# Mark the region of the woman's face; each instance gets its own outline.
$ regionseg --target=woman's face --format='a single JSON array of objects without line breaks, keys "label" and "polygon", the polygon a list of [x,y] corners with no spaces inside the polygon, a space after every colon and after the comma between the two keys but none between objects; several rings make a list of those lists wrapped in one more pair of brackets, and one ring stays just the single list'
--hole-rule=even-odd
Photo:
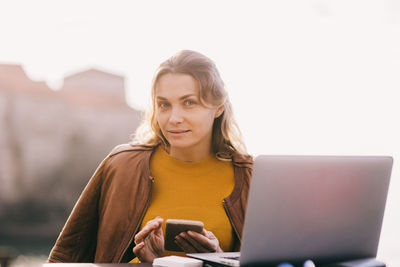
[{"label": "woman's face", "polygon": [[155,95],[157,120],[163,134],[170,144],[170,154],[191,155],[196,155],[201,158],[208,155],[211,151],[212,131],[212,126],[215,118],[219,116],[223,111],[223,107],[213,107],[205,106],[200,102],[199,87],[197,82],[191,75],[176,73],[169,73],[161,76],[156,84]]}]

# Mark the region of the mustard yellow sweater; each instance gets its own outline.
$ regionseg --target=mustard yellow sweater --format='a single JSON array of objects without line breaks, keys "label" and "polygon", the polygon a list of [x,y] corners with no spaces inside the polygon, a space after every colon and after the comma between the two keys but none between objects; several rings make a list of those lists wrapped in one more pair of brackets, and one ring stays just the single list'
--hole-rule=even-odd
[{"label": "mustard yellow sweater", "polygon": [[[231,162],[220,161],[211,155],[204,159],[198,162],[186,162],[180,161],[172,157],[160,146],[155,152],[151,159],[150,164],[151,174],[154,178],[154,186],[151,201],[142,223],[140,229],[150,220],[158,216],[164,217],[163,231],[165,236],[165,219],[177,219],[199,220],[204,223],[204,228],[213,232],[220,242],[220,247],[225,251],[231,251],[233,244],[233,234],[230,222],[224,210],[222,202],[224,198],[231,194],[234,186],[234,174]],[[184,253],[165,251],[165,255],[184,255]]]}]

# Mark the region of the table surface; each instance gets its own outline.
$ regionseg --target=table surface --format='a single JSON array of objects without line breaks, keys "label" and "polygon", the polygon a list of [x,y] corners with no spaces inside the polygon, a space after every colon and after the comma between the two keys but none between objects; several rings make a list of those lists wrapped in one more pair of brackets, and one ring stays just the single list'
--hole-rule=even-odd
[{"label": "table surface", "polygon": [[[135,267],[149,267],[153,265],[150,263],[119,263],[121,264],[115,263],[102,264],[94,263],[47,263],[42,265],[42,267]],[[346,262],[346,265],[341,265],[339,266],[360,267],[381,267],[386,266],[385,264],[379,261],[372,258],[368,259],[360,260],[358,260]]]},{"label": "table surface", "polygon": [[44,267],[59,267],[57,266],[64,267],[134,267],[132,266],[139,267],[149,267],[153,265],[150,263],[110,263],[106,264],[90,263],[47,263],[42,265]]}]

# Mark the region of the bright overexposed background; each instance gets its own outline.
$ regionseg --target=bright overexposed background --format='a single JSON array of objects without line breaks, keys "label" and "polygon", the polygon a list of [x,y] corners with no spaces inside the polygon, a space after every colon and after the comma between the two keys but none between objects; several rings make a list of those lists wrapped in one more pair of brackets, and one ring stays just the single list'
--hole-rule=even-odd
[{"label": "bright overexposed background", "polygon": [[237,119],[251,154],[298,154],[391,155],[395,159],[378,257],[387,261],[390,266],[400,266],[400,229],[400,208],[399,160],[400,154],[400,96],[400,2],[396,0],[335,0],[231,1],[227,0],[179,1],[148,1],[121,0],[107,1],[1,0],[0,5],[0,63],[21,63],[31,79],[45,81],[55,90],[61,87],[65,75],[92,67],[126,76],[127,101],[133,108],[144,109],[150,102],[150,84],[153,73],[159,63],[181,49],[197,50],[215,60],[227,86]]}]

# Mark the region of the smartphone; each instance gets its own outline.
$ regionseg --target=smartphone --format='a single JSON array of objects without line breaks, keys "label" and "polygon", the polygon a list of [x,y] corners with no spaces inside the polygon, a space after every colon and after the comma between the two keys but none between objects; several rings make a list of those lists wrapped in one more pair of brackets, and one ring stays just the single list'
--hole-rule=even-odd
[{"label": "smartphone", "polygon": [[183,251],[175,242],[175,237],[181,233],[181,232],[190,231],[188,230],[200,233],[202,232],[204,226],[203,222],[199,221],[192,220],[172,219],[167,219],[166,222],[166,230],[165,241],[164,245],[165,249],[172,251]]}]

